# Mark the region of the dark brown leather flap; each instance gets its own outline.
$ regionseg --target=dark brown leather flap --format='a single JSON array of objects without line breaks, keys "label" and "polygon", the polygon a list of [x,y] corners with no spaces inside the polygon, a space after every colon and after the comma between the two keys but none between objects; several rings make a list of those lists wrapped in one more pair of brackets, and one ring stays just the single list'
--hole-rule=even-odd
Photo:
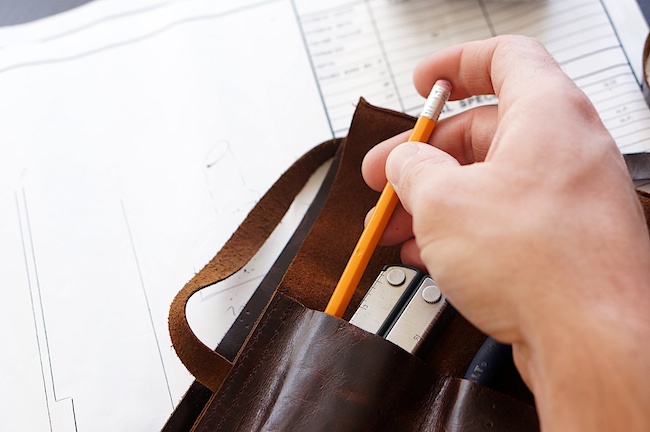
[{"label": "dark brown leather flap", "polygon": [[440,430],[447,432],[484,432],[490,430],[502,432],[511,432],[534,431],[539,430],[538,418],[534,407],[504,394],[464,379],[450,378],[445,383],[438,397],[441,405],[439,422]]},{"label": "dark brown leather flap", "polygon": [[[465,430],[463,425],[510,425],[510,417],[516,420],[512,425],[536,425],[535,410],[516,400],[463,380],[443,378],[417,358],[384,339],[359,329],[345,321],[305,307],[277,292],[235,365],[194,430],[199,431],[249,431],[272,430],[339,431],[390,431],[401,430],[418,431],[447,430],[440,427],[454,426],[454,430]],[[529,428],[520,431],[537,430]]]},{"label": "dark brown leather flap", "polygon": [[[329,195],[317,220],[303,243],[299,252],[287,271],[279,289],[311,309],[324,310],[358,239],[363,229],[364,217],[377,201],[379,194],[368,187],[363,180],[360,167],[364,156],[372,147],[396,134],[411,128],[416,120],[412,116],[372,106],[361,98],[355,112],[348,135],[345,141],[340,165]],[[399,247],[378,247],[374,254],[344,317],[349,319],[369,286],[384,265],[399,262]]]}]

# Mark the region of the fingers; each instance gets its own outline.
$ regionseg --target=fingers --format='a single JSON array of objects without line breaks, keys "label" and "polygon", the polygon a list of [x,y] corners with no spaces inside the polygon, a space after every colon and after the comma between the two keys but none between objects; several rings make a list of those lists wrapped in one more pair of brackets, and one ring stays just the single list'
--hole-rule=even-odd
[{"label": "fingers", "polygon": [[403,243],[401,249],[401,254],[400,258],[402,262],[406,265],[418,268],[426,271],[426,266],[424,262],[421,257],[421,252],[416,243],[416,239],[412,238]]},{"label": "fingers", "polygon": [[459,99],[482,94],[496,94],[499,99],[497,120],[498,126],[491,131],[492,139],[489,145],[490,159],[531,167],[531,174],[539,175],[541,170],[557,169],[575,154],[590,153],[611,147],[612,139],[602,147],[583,141],[586,147],[580,148],[573,146],[568,152],[566,143],[572,142],[576,132],[593,136],[593,140],[599,142],[606,130],[590,100],[562,70],[542,45],[533,39],[519,36],[504,36],[481,41],[471,42],[436,52],[420,63],[414,73],[414,80],[417,90],[424,95],[428,93],[435,80],[442,78],[449,80],[453,86],[452,99]]},{"label": "fingers", "polygon": [[[380,240],[379,245],[385,246],[399,244],[413,237],[412,224],[412,218],[399,203],[391,216],[391,217],[384,231]],[[374,208],[366,215],[365,223],[367,224],[374,210]]]},{"label": "fingers", "polygon": [[413,208],[418,201],[423,199],[432,192],[430,187],[433,181],[445,175],[449,168],[456,168],[460,165],[458,161],[448,154],[432,146],[420,143],[405,143],[395,148],[389,155],[386,162],[386,172],[387,178],[393,186],[398,195],[403,206],[408,213],[413,214]]},{"label": "fingers", "polygon": [[368,186],[377,191],[381,191],[387,182],[385,174],[385,162],[388,155],[395,147],[407,141],[411,131],[406,131],[376,145],[367,153],[362,162],[361,168],[363,177]]},{"label": "fingers", "polygon": [[[411,142],[400,145],[394,143],[404,137],[399,136],[386,144],[382,152],[393,150],[388,156],[386,167],[388,176],[402,202],[397,207],[393,213],[379,243],[381,245],[392,245],[402,243],[401,258],[403,263],[409,265],[424,269],[425,265],[414,237],[413,228],[413,221],[410,213],[405,207],[410,208],[420,192],[411,187],[411,183],[420,183],[417,175],[413,175],[412,171],[418,172],[424,179],[431,180],[437,169],[441,166],[459,167],[458,161],[448,154],[427,144]],[[367,222],[374,209],[365,217]],[[387,177],[383,176],[384,185]]]},{"label": "fingers", "polygon": [[[497,126],[497,106],[486,106],[476,108],[441,121],[437,124],[430,140],[431,144],[447,153],[464,165],[484,160],[489,148]],[[389,153],[397,146],[407,141],[410,131],[406,131],[387,140],[375,146],[365,157],[362,166],[362,172],[364,179],[369,186],[375,190],[381,190],[386,182],[384,166]]]},{"label": "fingers", "polygon": [[453,84],[452,100],[461,99],[474,95],[495,94],[501,99],[506,95],[523,95],[531,93],[540,94],[545,87],[538,84],[542,81],[558,79],[570,81],[541,44],[533,39],[519,36],[502,36],[483,41],[471,42],[439,51],[424,59],[414,70],[414,83],[419,93],[426,96],[437,79],[443,78],[448,80]]},{"label": "fingers", "polygon": [[[406,265],[416,267],[425,270],[426,268],[425,264],[421,257],[420,252],[414,237],[412,227],[412,218],[401,205],[398,205],[393,214],[379,242],[380,246],[389,246],[401,243],[401,262]],[[367,223],[375,208],[367,213],[365,221]]]},{"label": "fingers", "polygon": [[454,116],[439,122],[435,129],[429,142],[437,148],[450,155],[461,164],[465,165],[480,161],[484,161],[497,128],[498,112],[497,106],[492,105],[476,108]]}]

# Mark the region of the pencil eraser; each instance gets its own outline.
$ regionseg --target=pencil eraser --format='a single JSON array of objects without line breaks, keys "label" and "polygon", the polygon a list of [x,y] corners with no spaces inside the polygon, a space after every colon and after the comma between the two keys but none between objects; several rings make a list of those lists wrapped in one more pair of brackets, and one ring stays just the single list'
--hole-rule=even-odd
[{"label": "pencil eraser", "polygon": [[440,79],[435,82],[434,86],[437,85],[442,87],[446,89],[451,92],[452,91],[452,87],[451,83],[448,80]]}]

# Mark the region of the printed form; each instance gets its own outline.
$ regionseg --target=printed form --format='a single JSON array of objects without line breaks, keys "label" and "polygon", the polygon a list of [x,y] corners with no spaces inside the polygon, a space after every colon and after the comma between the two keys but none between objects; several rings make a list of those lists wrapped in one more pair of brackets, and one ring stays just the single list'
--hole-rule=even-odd
[{"label": "printed form", "polygon": [[[161,427],[193,380],[173,353],[167,330],[167,311],[174,294],[211,259],[274,180],[298,157],[321,141],[346,134],[358,98],[363,97],[373,104],[417,115],[424,99],[415,93],[410,79],[414,65],[428,54],[451,44],[509,33],[530,35],[540,39],[595,105],[623,152],[650,150],[650,112],[641,92],[641,52],[648,29],[635,1],[553,0],[520,3],[479,0],[384,0],[346,1],[276,0],[235,2],[206,0],[99,0],[62,14],[20,26],[0,28],[0,221],[0,275],[6,299],[0,304],[0,341],[6,354],[0,358],[2,430],[100,431],[150,431]],[[190,301],[190,320],[197,334],[209,345],[216,345],[250,296],[308,206],[325,166],[257,257],[231,280],[206,289]],[[478,105],[497,102],[493,96],[481,96],[450,105],[447,116]],[[610,18],[624,18],[624,26],[614,26]]]}]

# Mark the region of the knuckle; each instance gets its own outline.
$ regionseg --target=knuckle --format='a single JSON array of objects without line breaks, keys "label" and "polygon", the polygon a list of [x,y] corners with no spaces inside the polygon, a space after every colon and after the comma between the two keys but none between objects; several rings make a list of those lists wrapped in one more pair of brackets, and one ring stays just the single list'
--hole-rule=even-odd
[{"label": "knuckle", "polygon": [[519,64],[523,62],[534,64],[543,70],[553,69],[554,70],[561,70],[558,64],[545,47],[542,42],[532,37],[519,35],[504,35],[496,37],[495,56],[504,58],[510,64]]}]

